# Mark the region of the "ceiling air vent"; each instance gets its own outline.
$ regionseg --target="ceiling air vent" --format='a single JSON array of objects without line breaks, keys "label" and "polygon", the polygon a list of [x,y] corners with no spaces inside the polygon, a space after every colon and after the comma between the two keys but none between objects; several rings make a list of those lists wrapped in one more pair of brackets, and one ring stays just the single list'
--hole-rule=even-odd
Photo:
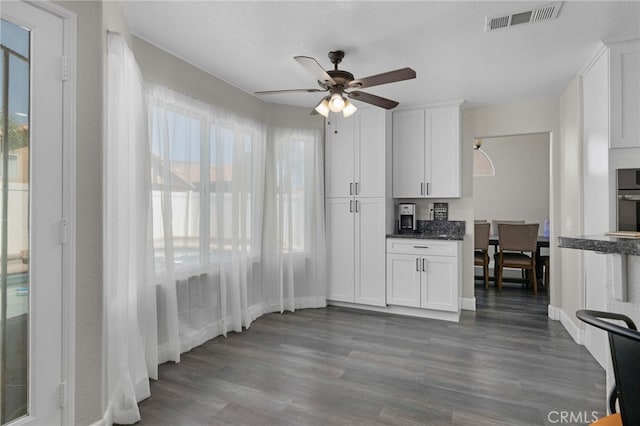
[{"label": "ceiling air vent", "polygon": [[540,22],[552,19],[557,18],[563,2],[554,3],[545,5],[532,9],[525,10],[514,13],[502,15],[487,16],[485,22],[485,32],[491,31],[516,25]]}]

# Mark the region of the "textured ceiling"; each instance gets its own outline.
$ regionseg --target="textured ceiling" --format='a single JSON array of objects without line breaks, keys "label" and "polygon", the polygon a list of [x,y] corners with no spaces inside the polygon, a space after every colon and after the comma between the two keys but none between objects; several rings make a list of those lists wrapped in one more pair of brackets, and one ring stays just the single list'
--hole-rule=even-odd
[{"label": "textured ceiling", "polygon": [[[471,106],[528,99],[559,96],[576,74],[597,50],[600,41],[613,41],[640,37],[640,1],[565,2],[557,19],[484,33],[485,16],[519,11],[551,2],[423,1],[366,1],[242,2],[236,1],[120,1],[133,34],[193,64],[248,93],[263,90],[317,88],[314,78],[292,58],[297,55],[313,56],[326,69],[333,67],[326,55],[331,50],[345,50],[346,56],[339,68],[352,72],[357,78],[408,66],[416,70],[417,79],[370,88],[365,91],[399,101],[402,107],[465,99]],[[323,94],[295,94],[260,96],[266,102],[313,107]]]}]

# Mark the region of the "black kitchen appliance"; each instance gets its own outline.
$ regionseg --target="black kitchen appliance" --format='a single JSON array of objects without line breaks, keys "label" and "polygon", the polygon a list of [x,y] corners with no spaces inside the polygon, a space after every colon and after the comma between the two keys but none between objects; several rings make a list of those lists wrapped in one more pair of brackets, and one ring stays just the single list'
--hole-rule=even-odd
[{"label": "black kitchen appliance", "polygon": [[617,169],[617,231],[631,231],[640,232],[640,168],[632,169]]},{"label": "black kitchen appliance", "polygon": [[398,214],[399,232],[414,232],[416,229],[416,221],[415,212],[416,208],[415,204],[403,203],[399,205],[398,210]]}]

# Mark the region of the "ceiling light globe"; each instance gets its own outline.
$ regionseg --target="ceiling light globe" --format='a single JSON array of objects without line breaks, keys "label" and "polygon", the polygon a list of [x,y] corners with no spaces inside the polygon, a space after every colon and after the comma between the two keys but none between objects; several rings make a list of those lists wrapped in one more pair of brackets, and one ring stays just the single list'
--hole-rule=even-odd
[{"label": "ceiling light globe", "polygon": [[345,101],[343,97],[338,93],[334,93],[331,97],[330,101],[329,102],[329,109],[333,112],[339,112],[343,110],[345,105]]},{"label": "ceiling light globe", "polygon": [[317,112],[321,115],[327,118],[329,114],[329,103],[326,98],[323,98],[320,102],[315,108],[316,112]]},{"label": "ceiling light globe", "polygon": [[356,112],[357,108],[356,106],[347,99],[345,102],[345,106],[343,110],[342,111],[343,115],[345,118],[350,116]]}]

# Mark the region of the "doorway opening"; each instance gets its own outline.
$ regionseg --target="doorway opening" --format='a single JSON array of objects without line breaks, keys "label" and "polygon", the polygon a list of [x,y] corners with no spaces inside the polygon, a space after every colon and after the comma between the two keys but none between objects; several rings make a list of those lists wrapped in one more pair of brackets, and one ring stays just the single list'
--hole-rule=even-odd
[{"label": "doorway opening", "polygon": [[539,224],[538,235],[548,238],[546,243],[539,241],[537,265],[537,278],[539,283],[537,301],[532,305],[526,301],[533,298],[532,289],[525,286],[522,270],[505,269],[502,296],[518,297],[518,305],[525,308],[536,306],[535,310],[539,309],[541,314],[546,315],[549,301],[548,283],[549,251],[548,247],[550,206],[550,170],[551,166],[550,145],[550,132],[484,137],[477,137],[481,142],[481,149],[493,164],[495,173],[474,173],[474,221],[489,223],[491,241],[488,249],[489,267],[489,287],[486,291],[482,267],[475,266],[475,293],[477,308],[496,306],[496,301],[489,298],[486,292],[496,293],[495,255],[499,240],[496,222],[509,221]]}]

